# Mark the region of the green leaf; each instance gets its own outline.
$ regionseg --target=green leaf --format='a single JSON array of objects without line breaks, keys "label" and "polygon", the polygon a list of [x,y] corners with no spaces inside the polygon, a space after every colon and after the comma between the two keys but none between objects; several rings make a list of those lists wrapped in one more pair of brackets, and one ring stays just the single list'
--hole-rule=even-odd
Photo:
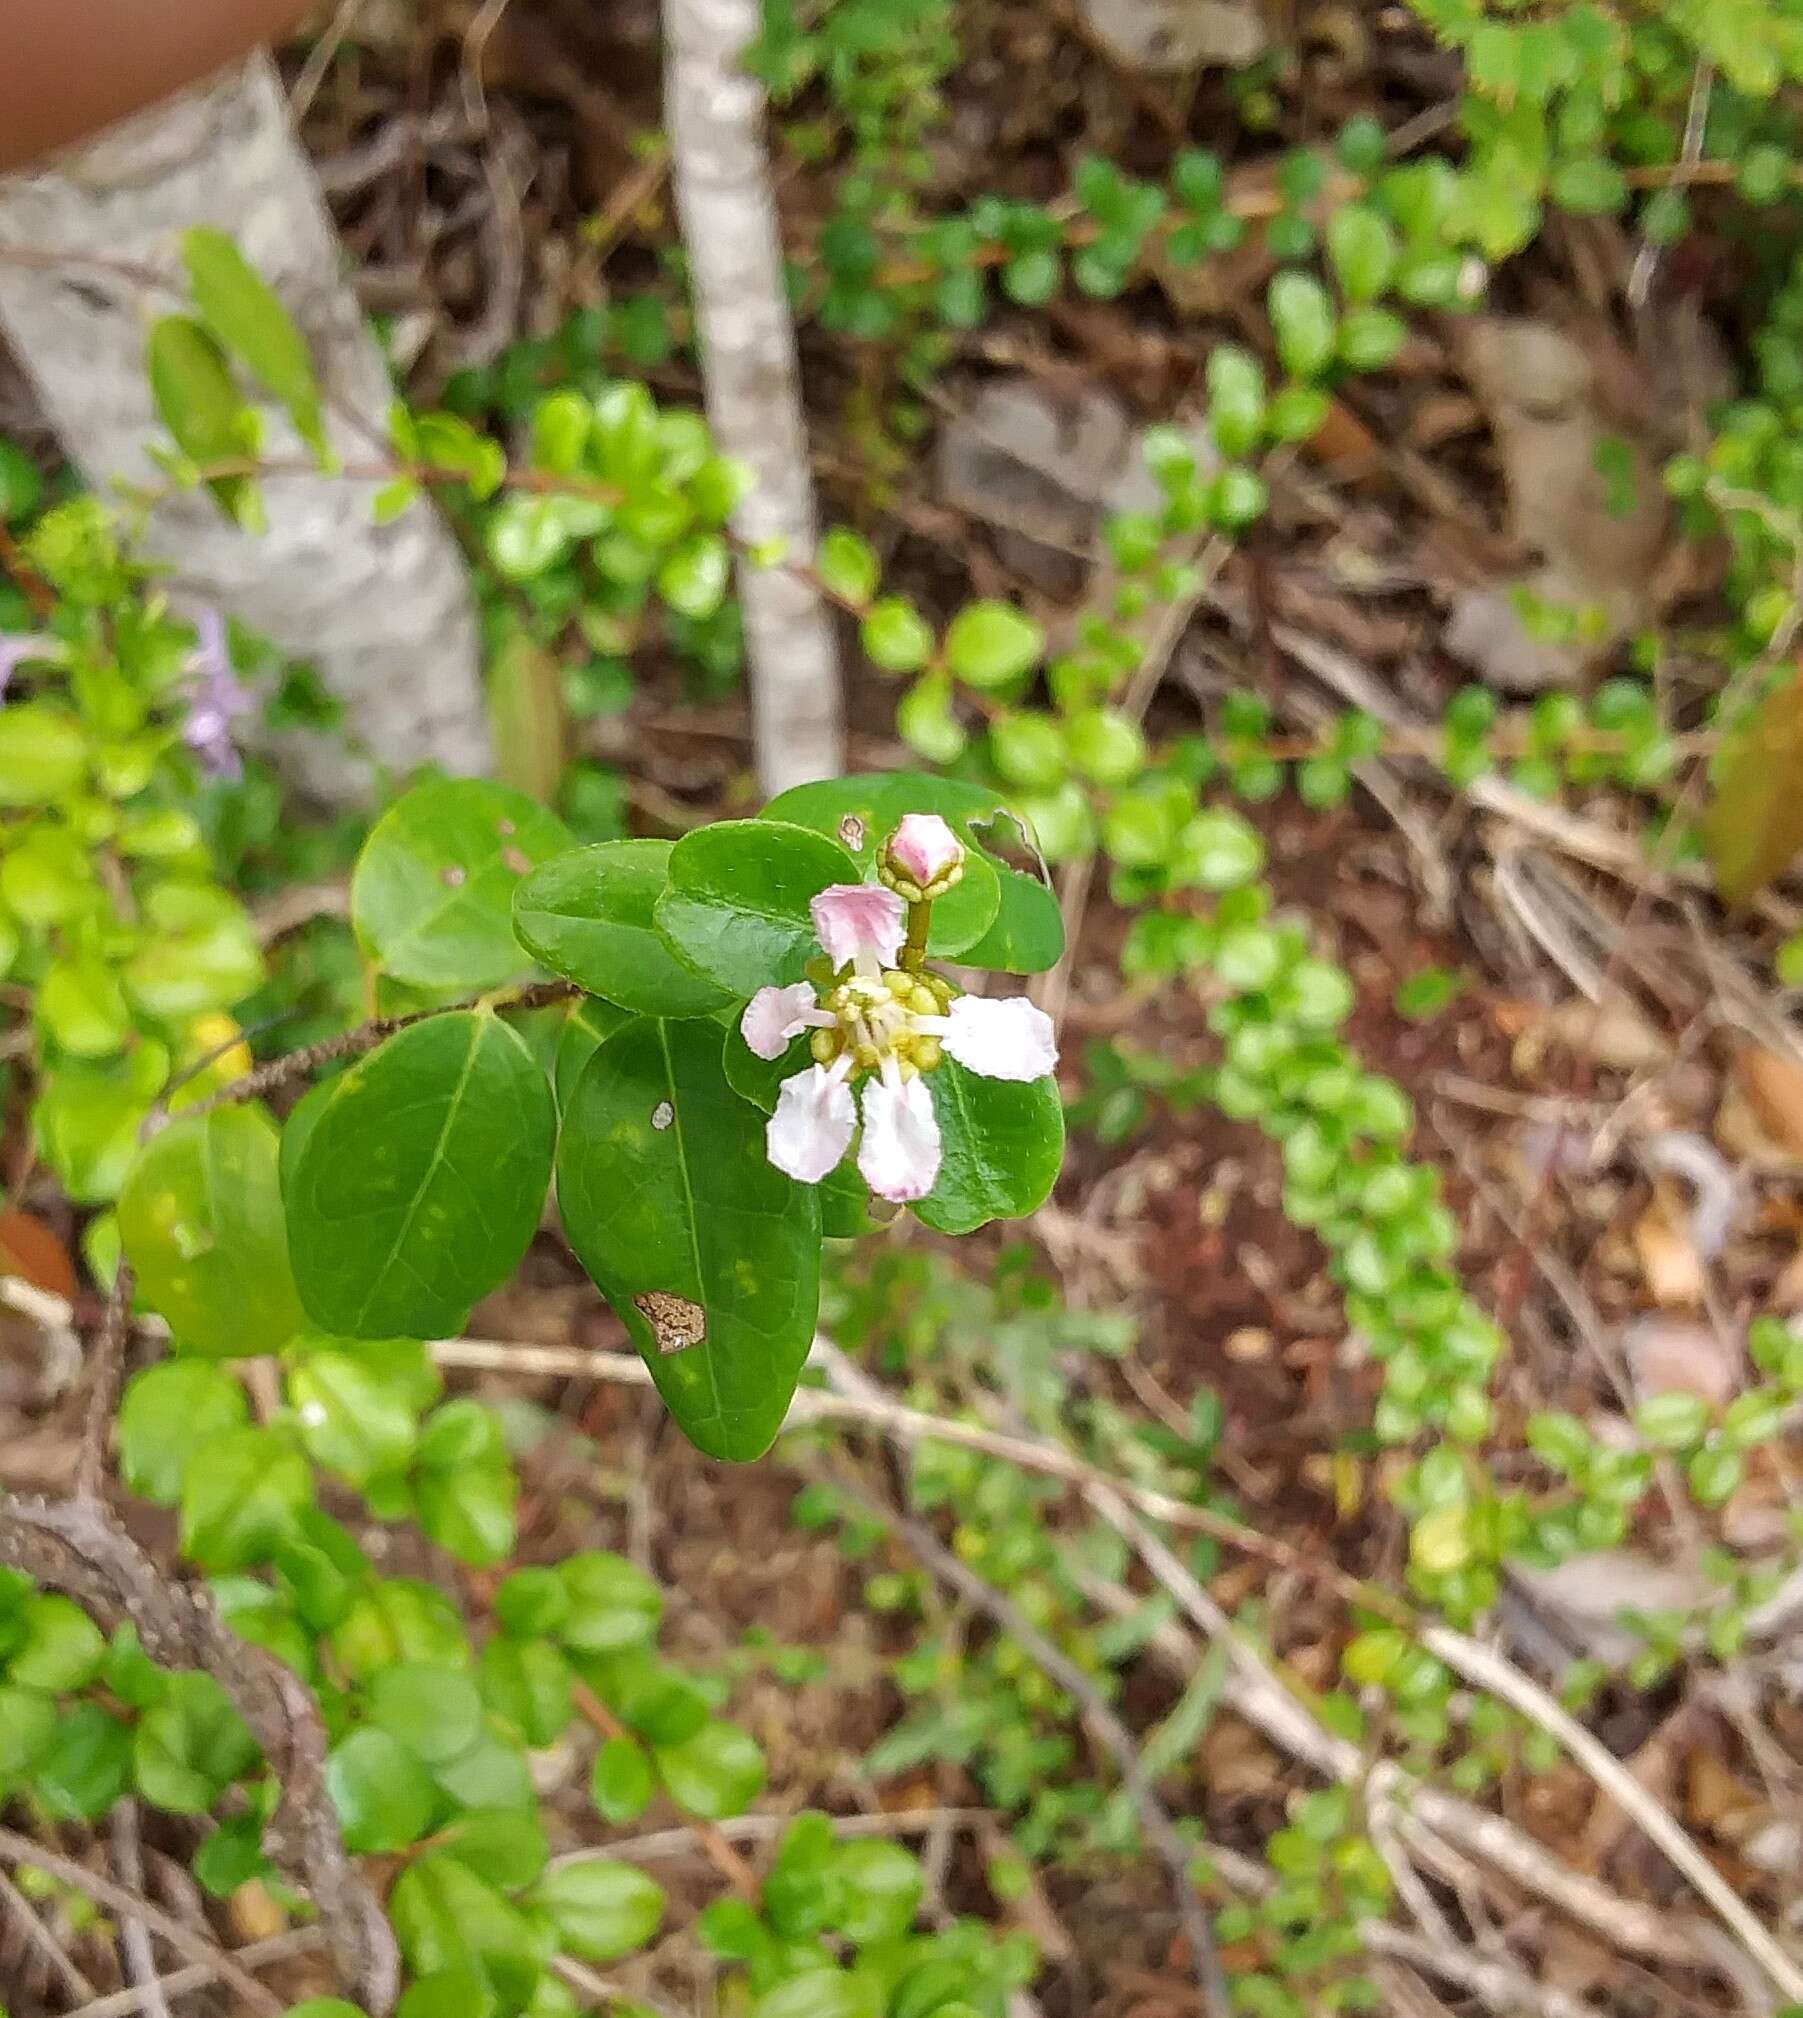
[{"label": "green leaf", "polygon": [[687,1812],[714,1822],[746,1811],[762,1789],[767,1775],[763,1751],[748,1731],[729,1721],[714,1719],[683,1742],[654,1746],[653,1756],[658,1776],[670,1797]]},{"label": "green leaf", "polygon": [[948,628],[945,640],[945,660],[952,674],[978,690],[990,691],[1006,687],[1026,674],[1044,655],[1044,636],[1039,626],[1009,603],[986,599],[963,606]]},{"label": "green leaf", "polygon": [[1332,360],[1335,346],[1335,322],[1333,306],[1324,288],[1313,276],[1288,269],[1272,278],[1266,298],[1280,360],[1289,375],[1304,382],[1320,375]]},{"label": "green leaf", "polygon": [[385,1378],[379,1362],[364,1359],[353,1350],[311,1352],[288,1378],[287,1393],[307,1452],[318,1463],[356,1485],[405,1468],[414,1447],[418,1415],[412,1399],[399,1384]]},{"label": "green leaf", "polygon": [[461,1329],[474,1303],[512,1273],[537,1226],[549,1178],[557,1122],[548,1084],[520,1036],[490,1011],[438,1015],[402,1031],[301,1102],[285,1131],[280,1172],[295,1276],[306,1312],[321,1328],[351,1337],[444,1337]]},{"label": "green leaf", "polygon": [[6,1667],[8,1683],[52,1694],[70,1693],[83,1687],[99,1672],[107,1647],[99,1628],[75,1602],[59,1594],[42,1593],[27,1598],[21,1610],[23,1637]]},{"label": "green leaf", "polygon": [[499,783],[454,778],[420,785],[395,802],[373,827],[359,857],[350,887],[353,928],[369,956],[397,980],[425,988],[484,989],[505,982],[525,967],[512,927],[514,887],[538,864],[570,849],[572,839],[561,821],[524,794]]},{"label": "green leaf", "polygon": [[1803,845],[1803,676],[1785,675],[1744,720],[1729,728],[1713,768],[1711,798],[1700,820],[1703,843],[1723,897],[1740,905],[1787,868]]},{"label": "green leaf", "polygon": [[367,2018],[361,2007],[336,1997],[320,1997],[307,1999],[289,2008],[283,2018]]},{"label": "green leaf", "polygon": [[368,1695],[368,1719],[430,1765],[445,1763],[471,1748],[482,1730],[483,1704],[476,1683],[463,1668],[414,1661],[383,1669],[370,1680]]},{"label": "green leaf", "polygon": [[133,1772],[138,1790],[154,1805],[174,1813],[199,1814],[208,1811],[230,1783],[251,1768],[260,1757],[258,1747],[217,1680],[201,1671],[172,1674],[163,1699],[140,1718],[133,1737]]},{"label": "green leaf", "polygon": [[127,992],[143,1013],[170,1022],[181,1022],[210,1010],[230,1008],[263,982],[264,968],[253,925],[242,906],[227,891],[200,881],[172,878],[153,886],[144,899],[142,920],[153,936],[123,969]]},{"label": "green leaf", "polygon": [[1341,291],[1350,303],[1372,302],[1385,292],[1395,272],[1399,251],[1394,230],[1379,210],[1364,204],[1342,204],[1330,214],[1325,228],[1327,247]]},{"label": "green leaf", "polygon": [[475,1746],[435,1770],[440,1789],[462,1808],[536,1813],[538,1799],[524,1752],[491,1720]]},{"label": "green leaf", "polygon": [[52,1741],[35,1763],[31,1791],[55,1819],[90,1822],[106,1812],[126,1790],[131,1772],[131,1736],[125,1726],[93,1702],[82,1701],[60,1721]]},{"label": "green leaf", "polygon": [[642,1747],[627,1738],[606,1739],[597,1752],[591,1778],[591,1797],[598,1813],[606,1821],[617,1826],[635,1821],[649,1804],[655,1785],[650,1761]]},{"label": "green leaf", "polygon": [[[884,2008],[879,1988],[871,1975],[830,1966],[810,1968],[762,1993],[751,2008],[751,2018],[879,2018]],[[948,2008],[950,1988],[967,1985],[970,1973],[969,1964],[961,1962],[948,1968],[948,1997],[904,2005],[898,2000],[893,2008],[900,2018],[916,2018]]]},{"label": "green leaf", "polygon": [[564,1949],[588,1961],[612,1961],[645,1946],[656,1932],[663,1914],[664,1893],[654,1880],[630,1864],[610,1859],[585,1859],[548,1872],[535,1889],[532,1903],[549,1915]]},{"label": "green leaf", "polygon": [[911,1932],[925,1886],[920,1861],[897,1843],[878,1839],[848,1843],[838,1849],[834,1865],[844,1900],[835,1919],[839,1931],[856,1946],[878,1941],[899,1939]]},{"label": "green leaf", "polygon": [[767,1162],[762,1113],[734,1093],[725,1079],[717,1024],[643,1021],[629,1025],[598,1048],[572,1094],[558,1160],[558,1197],[565,1230],[583,1266],[620,1315],[678,1424],[711,1456],[746,1460],[762,1454],[777,1433],[812,1338],[818,1302],[819,1208],[813,1188],[793,1184]]},{"label": "green leaf", "polygon": [[81,785],[88,767],[89,738],[78,716],[58,702],[34,699],[11,701],[0,714],[0,807],[46,806],[65,799]]},{"label": "green leaf", "polygon": [[893,596],[879,599],[864,616],[859,633],[864,651],[874,665],[888,672],[914,672],[926,665],[932,654],[934,640],[932,630],[911,603],[902,598]]},{"label": "green leaf", "polygon": [[1064,1134],[1062,1105],[1053,1077],[1020,1083],[978,1077],[947,1057],[927,1078],[943,1138],[943,1163],[932,1192],[912,1208],[926,1225],[945,1233],[967,1233],[993,1219],[1021,1217],[1035,1210],[1049,1195],[1062,1161]]},{"label": "green leaf", "polygon": [[612,1654],[650,1646],[656,1639],[664,1601],[656,1584],[636,1564],[611,1551],[590,1550],[567,1557],[556,1572],[566,1595],[566,1610],[558,1635],[569,1648],[586,1654]]},{"label": "green leaf", "polygon": [[332,1749],[325,1766],[326,1787],[340,1820],[346,1847],[357,1853],[387,1854],[407,1848],[428,1831],[439,1798],[425,1765],[412,1749],[383,1728],[364,1728],[353,1732]]},{"label": "green leaf", "polygon": [[463,1562],[492,1567],[511,1553],[514,1544],[517,1485],[493,1411],[471,1398],[461,1398],[445,1404],[425,1427],[420,1439],[414,1489],[416,1514],[429,1539]]},{"label": "green leaf", "polygon": [[129,1490],[165,1506],[178,1502],[185,1473],[196,1455],[216,1436],[245,1427],[249,1419],[248,1404],[240,1384],[215,1365],[194,1358],[159,1362],[134,1376],[125,1389],[118,1420],[120,1467]]},{"label": "green leaf", "polygon": [[832,595],[860,608],[869,603],[880,581],[880,563],[874,550],[863,536],[846,527],[835,527],[826,532],[819,545],[815,564],[823,582]]},{"label": "green leaf", "polygon": [[58,1708],[52,1697],[36,1691],[6,1686],[0,1688],[0,1782],[9,1782],[29,1773],[50,1746],[60,1726]]},{"label": "green leaf", "polygon": [[168,1052],[156,1042],[142,1042],[121,1059],[93,1065],[68,1064],[47,1075],[32,1116],[34,1132],[45,1157],[71,1199],[84,1204],[106,1203],[116,1196],[138,1151],[138,1130],[168,1076]]},{"label": "green leaf", "polygon": [[430,1585],[410,1579],[378,1578],[354,1597],[348,1612],[330,1634],[330,1648],[352,1681],[366,1682],[385,1668],[407,1660],[435,1664],[467,1664],[472,1657],[460,1615],[450,1600]]},{"label": "green leaf", "polygon": [[550,1848],[537,1813],[503,1809],[491,1811],[472,1811],[443,1833],[443,1849],[484,1881],[507,1893],[517,1891],[534,1882],[544,1869]]},{"label": "green leaf", "polygon": [[557,1045],[553,1067],[554,1094],[559,1113],[563,1112],[583,1067],[603,1040],[632,1019],[629,1012],[591,996],[571,1005]]},{"label": "green leaf", "polygon": [[35,1012],[40,1031],[51,1046],[79,1057],[107,1057],[123,1049],[133,1029],[131,1012],[116,974],[96,952],[83,951],[51,961],[39,984]]},{"label": "green leaf", "polygon": [[607,841],[552,858],[518,885],[513,898],[514,927],[520,943],[541,963],[608,1001],[637,1012],[675,1017],[710,1014],[734,998],[676,958],[654,922],[654,906],[667,885],[672,844],[662,840]]},{"label": "green leaf", "polygon": [[717,533],[692,533],[677,544],[663,560],[657,571],[657,589],[664,602],[681,616],[697,620],[708,618],[721,608],[730,582],[730,555],[724,539]]},{"label": "green leaf", "polygon": [[[865,878],[873,871],[878,850],[908,811],[936,813],[948,822],[968,850],[963,881],[934,905],[929,950],[975,967],[1025,973],[1052,967],[1064,949],[1058,903],[1043,875],[1016,866],[1010,855],[1034,856],[1033,840],[1022,817],[1002,794],[964,781],[938,778],[923,773],[895,772],[821,781],[792,788],[768,804],[762,816],[813,828],[849,848]],[[995,877],[996,903],[988,906],[986,870]]]},{"label": "green leaf", "polygon": [[223,1358],[277,1353],[291,1341],[303,1320],[289,1261],[278,1169],[278,1132],[268,1116],[256,1106],[229,1106],[201,1116],[178,1118],[165,1127],[140,1154],[119,1198],[119,1231],[143,1294],[184,1344]]},{"label": "green leaf", "polygon": [[210,1440],[190,1461],[181,1485],[181,1541],[183,1552],[213,1573],[237,1569],[263,1559],[293,1531],[298,1516],[312,1501],[312,1480],[305,1459],[281,1438],[266,1429],[241,1429]]},{"label": "green leaf", "polygon": [[540,1638],[519,1639],[498,1635],[486,1644],[478,1661],[482,1702],[530,1748],[541,1749],[555,1742],[569,1723],[573,1704],[573,1677],[568,1661],[549,1640]]},{"label": "green leaf", "polygon": [[[163,316],[152,325],[147,350],[148,377],[157,412],[184,455],[203,469],[244,462],[256,455],[259,431],[254,411],[242,400],[218,341],[198,321],[182,316]],[[208,487],[225,512],[248,530],[260,530],[263,520],[255,486],[247,475],[219,475],[208,479]]]},{"label": "green leaf", "polygon": [[290,415],[298,432],[323,463],[329,459],[318,384],[307,345],[278,296],[248,263],[228,235],[209,227],[196,227],[183,233],[182,250],[198,315],[224,349],[237,358]]},{"label": "green leaf", "polygon": [[656,925],[689,965],[742,1000],[766,984],[794,982],[819,949],[810,912],[811,899],[829,885],[860,880],[847,852],[815,831],[764,819],[715,823],[685,836],[670,850],[667,887],[654,906]]},{"label": "green leaf", "polygon": [[436,1849],[403,1870],[388,1896],[388,1913],[406,1961],[416,1976],[451,1970],[472,1970],[490,1979],[500,1994],[523,2002],[537,1976],[540,1952],[531,1921],[449,1851]]}]

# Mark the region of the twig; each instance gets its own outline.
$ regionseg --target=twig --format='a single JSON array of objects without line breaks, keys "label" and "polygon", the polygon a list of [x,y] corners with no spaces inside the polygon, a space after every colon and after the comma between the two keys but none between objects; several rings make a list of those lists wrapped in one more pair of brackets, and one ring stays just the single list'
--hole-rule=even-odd
[{"label": "twig", "polygon": [[[935,1829],[977,1827],[994,1820],[994,1811],[986,1808],[937,1808],[828,1817],[834,1837],[851,1840],[932,1833]],[[699,1825],[686,1825],[564,1852],[549,1859],[550,1870],[596,1860],[663,1861],[706,1850]],[[724,1819],[712,1826],[729,1842],[762,1843],[784,1832],[793,1818],[785,1815],[749,1814]]]},{"label": "twig", "polygon": [[39,1951],[70,1993],[78,1998],[91,1999],[95,1994],[94,1988],[72,1959],[54,1933],[39,1916],[31,1902],[8,1877],[0,1873],[0,1902],[11,1908],[23,1931],[26,1941]]},{"label": "twig", "polygon": [[1429,1625],[1420,1634],[1423,1647],[1470,1683],[1500,1698],[1557,1739],[1578,1766],[1603,1789],[1665,1855],[1756,1960],[1788,2002],[1803,2001],[1803,1971],[1745,1905],[1678,1822],[1607,1748],[1534,1682],[1494,1650],[1449,1629]]},{"label": "twig", "polygon": [[1198,1895],[1191,1873],[1194,1852],[1181,1839],[1148,1779],[1134,1738],[1102,1697],[1093,1680],[1031,1622],[1012,1600],[944,1547],[930,1528],[836,1477],[834,1488],[891,1531],[942,1581],[960,1593],[994,1623],[1080,1707],[1089,1726],[1113,1758],[1148,1842],[1167,1867],[1180,1924],[1189,1946],[1203,2008],[1213,2018],[1228,2018],[1231,2002],[1217,1954],[1211,1921]]},{"label": "twig", "polygon": [[136,1918],[177,1948],[205,1962],[218,1979],[227,1983],[256,2010],[280,2018],[286,2007],[282,2000],[212,1942],[160,1907],[74,1860],[8,1828],[0,1827],[0,1855],[14,1864],[34,1865],[124,1917]]},{"label": "twig", "polygon": [[[169,2006],[159,1978],[148,1927],[140,1916],[133,1915],[122,1920],[119,1930],[128,1979],[143,1995],[143,2006],[150,2018],[170,2018]],[[136,1802],[128,1798],[114,1804],[110,1832],[120,1883],[135,1895],[143,1891],[143,1869]]]},{"label": "twig", "polygon": [[[240,1967],[282,1961],[320,1946],[324,1937],[319,1928],[303,1926],[232,1951],[228,1960]],[[149,1985],[140,1985],[99,1996],[70,2013],[68,2018],[126,2018],[148,2008]],[[217,1981],[219,1972],[213,1960],[196,1962],[155,1979],[155,1987],[168,2000]]]},{"label": "twig", "polygon": [[[761,24],[757,0],[665,0],[666,114],[678,214],[694,289],[696,328],[708,418],[721,451],[749,466],[756,480],[732,517],[735,530],[747,545],[811,556],[816,542],[815,504],[801,407],[795,339],[763,134],[765,92],[743,67],[744,54]],[[758,771],[767,793],[844,770],[844,741],[838,655],[832,627],[817,589],[800,574],[742,563],[739,572]]]},{"label": "twig", "polygon": [[89,1389],[75,1475],[75,1497],[98,1505],[103,1500],[109,1440],[123,1385],[131,1303],[135,1279],[131,1265],[121,1257],[90,1354]]},{"label": "twig", "polygon": [[[339,1966],[369,2010],[386,2013],[398,1992],[399,1962],[392,1930],[344,1847],[324,1777],[327,1739],[318,1704],[308,1689],[272,1655],[228,1630],[208,1591],[169,1580],[95,1497],[77,1497],[55,1502],[0,1494],[0,1562],[80,1602],[106,1631],[130,1622],[148,1656],[164,1666],[207,1671],[219,1682],[252,1732],[281,1785],[281,1797],[268,1829],[268,1847],[276,1863],[310,1894],[330,1937]],[[22,1837],[0,1831],[0,1848],[58,1869]],[[174,1934],[148,1910],[141,1915],[154,1930],[194,1951],[197,1941],[176,1921]],[[228,1967],[223,1973],[252,1984],[258,1998],[268,1998],[249,1977]]]},{"label": "twig", "polygon": [[583,992],[573,982],[538,982],[513,991],[478,996],[439,1008],[372,1020],[352,1029],[260,1065],[210,1096],[181,1110],[184,1120],[203,1115],[221,1107],[255,1099],[307,1075],[326,1064],[363,1055],[402,1030],[440,1015],[482,1007],[526,1011],[577,998]]}]

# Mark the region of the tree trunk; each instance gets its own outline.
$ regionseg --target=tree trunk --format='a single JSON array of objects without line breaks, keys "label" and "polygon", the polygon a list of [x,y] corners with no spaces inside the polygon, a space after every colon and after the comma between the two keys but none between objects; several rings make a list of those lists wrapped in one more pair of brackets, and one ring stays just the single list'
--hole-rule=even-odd
[{"label": "tree trunk", "polygon": [[[165,435],[153,409],[144,356],[148,316],[179,306],[181,232],[199,224],[224,228],[280,295],[309,344],[328,400],[331,441],[347,464],[381,459],[391,390],[381,356],[340,273],[341,251],[315,178],[292,132],[275,68],[261,55],[211,84],[130,119],[39,172],[0,180],[0,319],[69,454],[100,492],[117,479],[154,486],[164,481],[147,449]],[[375,765],[406,769],[427,761],[464,774],[490,768],[472,597],[455,543],[432,507],[420,501],[387,526],[370,524],[373,482],[307,474],[265,479],[268,532],[249,536],[227,520],[204,491],[171,496],[151,511],[144,547],[172,569],[172,586],[184,607],[213,602],[316,670],[346,707],[349,738],[284,739],[280,757],[296,783],[330,802],[345,804],[367,792]],[[265,410],[267,452],[275,459],[305,454],[283,414]],[[145,263],[172,279],[168,298],[105,263]]]},{"label": "tree trunk", "polygon": [[[756,484],[733,518],[734,530],[752,548],[775,541],[794,560],[811,561],[816,543],[814,497],[800,397],[795,343],[763,134],[764,90],[741,66],[759,23],[758,0],[665,0],[666,108],[679,217],[694,290],[707,413],[720,448],[753,470]],[[742,563],[739,568],[758,774],[766,793],[841,772],[845,762],[837,650],[829,618],[817,592],[799,574]]]}]

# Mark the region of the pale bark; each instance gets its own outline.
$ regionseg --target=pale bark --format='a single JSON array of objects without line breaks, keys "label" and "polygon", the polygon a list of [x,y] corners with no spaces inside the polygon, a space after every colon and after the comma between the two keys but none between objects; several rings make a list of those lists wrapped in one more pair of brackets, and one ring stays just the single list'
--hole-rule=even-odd
[{"label": "pale bark", "polygon": [[[68,452],[95,488],[166,481],[147,451],[166,436],[154,413],[144,358],[149,318],[181,303],[106,262],[143,264],[179,283],[181,233],[203,223],[224,229],[279,294],[307,339],[328,398],[331,440],[347,463],[379,461],[391,391],[382,359],[340,271],[341,250],[312,171],[293,134],[274,67],[263,57],[124,123],[38,172],[0,180],[0,319]],[[301,787],[337,803],[366,792],[374,763],[404,769],[431,760],[454,772],[486,771],[490,762],[472,597],[456,544],[430,504],[418,503],[385,527],[370,523],[371,481],[298,473],[264,480],[269,530],[252,536],[231,525],[204,491],[170,496],[150,513],[144,549],[167,564],[181,606],[212,602],[315,668],[346,708],[349,738],[284,739],[281,760]],[[270,458],[290,461],[305,454],[284,416],[270,409],[264,438]],[[7,252],[70,254],[68,263],[8,260]]]},{"label": "pale bark", "polygon": [[[765,92],[742,68],[743,53],[759,27],[758,0],[665,0],[665,109],[680,222],[693,285],[708,416],[721,449],[753,470],[757,483],[734,517],[734,530],[750,548],[776,540],[791,560],[810,562],[816,543],[816,521],[792,321],[783,284],[783,260],[763,135]],[[759,568],[740,561],[739,572],[759,780],[768,794],[843,770],[845,760],[838,659],[830,619],[818,593],[801,574],[787,568]]]}]

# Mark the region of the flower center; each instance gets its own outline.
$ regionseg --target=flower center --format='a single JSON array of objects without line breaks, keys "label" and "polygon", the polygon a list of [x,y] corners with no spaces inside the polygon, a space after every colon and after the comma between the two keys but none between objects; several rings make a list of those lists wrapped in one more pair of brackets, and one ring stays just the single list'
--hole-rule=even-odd
[{"label": "flower center", "polygon": [[832,1026],[814,1029],[810,1042],[813,1057],[824,1066],[845,1059],[853,1073],[878,1072],[888,1079],[894,1070],[903,1080],[934,1069],[940,1062],[952,991],[934,975],[913,975],[897,969],[873,975],[852,974],[827,989],[820,1006],[835,1019]]}]

